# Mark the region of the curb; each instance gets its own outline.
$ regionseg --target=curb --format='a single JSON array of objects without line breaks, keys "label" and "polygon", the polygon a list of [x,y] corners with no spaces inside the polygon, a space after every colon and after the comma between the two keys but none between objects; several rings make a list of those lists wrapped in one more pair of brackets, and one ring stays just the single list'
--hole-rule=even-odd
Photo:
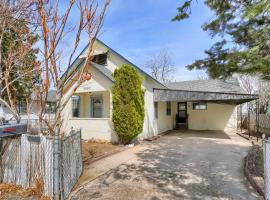
[{"label": "curb", "polygon": [[249,137],[244,135],[245,134],[243,134],[236,132],[236,134],[245,139],[250,141]]},{"label": "curb", "polygon": [[258,173],[256,168],[255,165],[256,158],[256,154],[258,150],[258,146],[252,146],[248,154],[244,159],[244,173],[246,177],[252,186],[255,190],[261,197],[263,200],[264,198],[264,189],[262,188],[261,187],[254,178],[254,176],[258,175],[260,173]]},{"label": "curb", "polygon": [[133,147],[124,146],[122,147],[120,147],[112,151],[106,153],[90,160],[91,161],[85,161],[85,163],[90,164],[92,164],[100,160],[115,154],[119,153],[128,149],[132,148]]}]

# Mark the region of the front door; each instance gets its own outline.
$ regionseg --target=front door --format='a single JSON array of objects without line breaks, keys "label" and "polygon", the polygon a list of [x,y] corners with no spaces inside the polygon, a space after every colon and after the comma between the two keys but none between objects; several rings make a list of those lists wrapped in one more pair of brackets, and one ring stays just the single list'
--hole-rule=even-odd
[{"label": "front door", "polygon": [[177,123],[187,123],[187,103],[185,102],[178,102],[178,110],[177,119]]}]

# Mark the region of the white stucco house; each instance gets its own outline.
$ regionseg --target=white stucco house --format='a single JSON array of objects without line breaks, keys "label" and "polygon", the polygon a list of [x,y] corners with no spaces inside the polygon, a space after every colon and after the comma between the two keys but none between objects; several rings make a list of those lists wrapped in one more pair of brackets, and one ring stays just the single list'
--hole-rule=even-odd
[{"label": "white stucco house", "polygon": [[[117,136],[114,131],[112,120],[112,94],[111,89],[114,83],[112,75],[116,68],[124,64],[128,64],[137,69],[144,79],[142,85],[145,90],[145,115],[143,131],[139,136],[140,139],[156,135],[163,132],[177,128],[184,128],[198,130],[223,130],[227,128],[236,126],[236,116],[235,107],[239,104],[259,98],[255,95],[244,94],[238,84],[233,82],[226,82],[218,80],[208,80],[177,82],[165,85],[159,82],[115,51],[100,40],[96,40],[94,47],[95,56],[92,64],[89,68],[89,71],[92,75],[92,79],[80,86],[68,104],[63,114],[66,130],[73,128],[82,128],[82,139],[102,139],[112,141],[117,141]],[[76,74],[84,61],[84,54],[87,48],[85,48],[69,68],[65,72],[73,74],[67,82],[66,90],[69,90],[72,83],[72,79],[76,79]]]}]

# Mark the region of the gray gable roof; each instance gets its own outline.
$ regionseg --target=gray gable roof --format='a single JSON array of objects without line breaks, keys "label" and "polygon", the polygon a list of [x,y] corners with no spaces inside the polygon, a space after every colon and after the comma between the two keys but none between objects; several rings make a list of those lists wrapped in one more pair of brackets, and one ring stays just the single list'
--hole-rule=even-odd
[{"label": "gray gable roof", "polygon": [[[71,72],[71,76],[66,80],[66,82],[70,80],[70,78],[74,76],[74,75],[82,66],[85,59],[80,57],[83,53],[84,52],[86,51],[89,44],[88,43],[85,47],[73,62],[67,69],[61,77],[63,80],[67,73]],[[114,50],[110,47],[100,40],[96,38],[96,42],[97,42],[106,47],[107,49],[121,58],[126,62],[132,66],[136,69],[141,73],[147,77],[151,79],[158,84],[163,87],[165,87],[164,85],[157,80],[155,79],[147,73],[145,72],[140,68],[128,60],[120,54]],[[95,65],[97,66],[93,66],[97,69],[102,73],[108,78],[113,81],[112,74],[109,74],[109,70],[106,71],[106,69],[101,69],[101,66]]]},{"label": "gray gable roof", "polygon": [[193,80],[191,81],[187,81],[175,82],[167,83],[166,85],[168,88],[169,89],[177,90],[194,91],[210,92],[229,93],[243,94],[245,93],[239,85],[238,82],[227,81],[217,80]]},{"label": "gray gable roof", "polygon": [[114,80],[112,72],[105,66],[100,65],[96,63],[92,62],[92,66],[107,77],[109,79],[114,82]]},{"label": "gray gable roof", "polygon": [[[48,91],[47,102],[56,102],[56,91],[54,90],[50,90]],[[31,98],[33,100],[37,100],[37,98],[34,93],[32,93]]]}]

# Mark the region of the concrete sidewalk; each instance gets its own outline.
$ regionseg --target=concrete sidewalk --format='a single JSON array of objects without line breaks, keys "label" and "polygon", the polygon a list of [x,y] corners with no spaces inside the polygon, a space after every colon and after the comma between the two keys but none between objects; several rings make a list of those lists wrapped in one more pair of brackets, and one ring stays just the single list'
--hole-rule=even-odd
[{"label": "concrete sidewalk", "polygon": [[86,185],[90,182],[94,180],[98,177],[106,173],[112,169],[118,167],[118,166],[131,160],[133,160],[137,158],[136,154],[141,152],[147,149],[147,147],[143,145],[138,145],[127,149],[123,151],[107,157],[103,159],[97,161],[85,167],[83,173],[75,187],[74,191],[70,194],[68,199],[72,199],[73,196],[77,193]]}]

